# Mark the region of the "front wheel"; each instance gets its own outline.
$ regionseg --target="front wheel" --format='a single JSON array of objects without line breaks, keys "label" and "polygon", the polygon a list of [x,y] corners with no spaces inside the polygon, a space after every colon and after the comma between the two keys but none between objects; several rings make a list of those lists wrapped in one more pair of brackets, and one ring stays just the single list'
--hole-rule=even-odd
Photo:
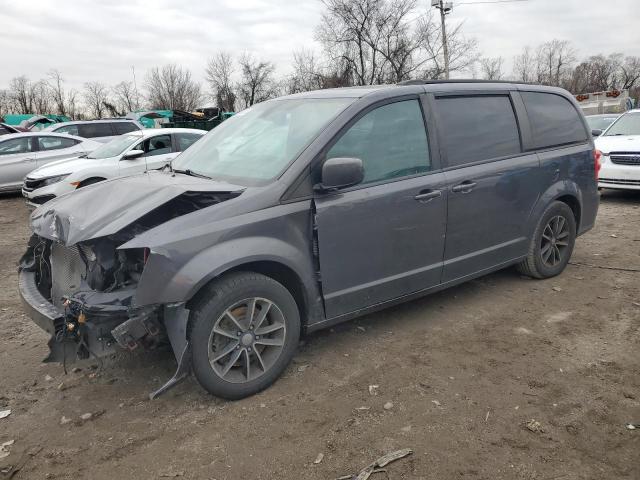
[{"label": "front wheel", "polygon": [[213,395],[228,399],[240,399],[254,394],[270,386],[283,372],[293,357],[300,335],[300,318],[297,304],[287,289],[270,277],[250,272],[238,272],[224,276],[209,285],[192,310],[190,337],[192,348],[192,361],[194,373],[200,385]]},{"label": "front wheel", "polygon": [[572,210],[567,204],[555,200],[545,211],[540,219],[530,244],[527,256],[518,266],[519,271],[524,274],[538,279],[549,278],[560,274],[565,268],[572,254],[576,236],[576,221]]}]

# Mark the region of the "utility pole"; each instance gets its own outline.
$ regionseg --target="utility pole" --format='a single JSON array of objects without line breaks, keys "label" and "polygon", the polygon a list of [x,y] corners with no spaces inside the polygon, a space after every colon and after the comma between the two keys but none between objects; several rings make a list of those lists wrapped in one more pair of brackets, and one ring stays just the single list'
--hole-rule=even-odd
[{"label": "utility pole", "polygon": [[140,108],[138,91],[137,86],[135,71],[135,66],[131,66],[133,75],[134,88],[136,100],[136,109],[138,109]]},{"label": "utility pole", "polygon": [[447,38],[446,31],[446,23],[445,16],[452,11],[453,7],[453,2],[444,2],[444,0],[432,0],[432,6],[440,10],[441,23],[442,41],[444,61],[445,71],[445,79],[449,79],[450,75],[449,60],[449,55]]}]

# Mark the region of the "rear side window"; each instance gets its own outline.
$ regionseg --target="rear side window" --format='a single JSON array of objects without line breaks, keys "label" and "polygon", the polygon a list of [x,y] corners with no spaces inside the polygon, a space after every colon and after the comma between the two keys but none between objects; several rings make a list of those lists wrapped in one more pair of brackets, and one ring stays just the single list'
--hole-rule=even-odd
[{"label": "rear side window", "polygon": [[589,138],[584,127],[579,114],[573,104],[560,95],[538,92],[521,92],[522,96],[532,128],[535,148],[544,148],[585,141]]},{"label": "rear side window", "polygon": [[519,132],[514,111],[509,96],[505,95],[495,96],[481,96],[443,97],[436,99],[439,126],[449,167],[459,166],[480,161],[503,157],[520,153],[521,149]]},{"label": "rear side window", "polygon": [[67,125],[69,126],[65,126],[52,130],[56,133],[61,133],[78,136],[79,135],[78,126],[79,125]]},{"label": "rear side window", "polygon": [[106,122],[99,123],[92,123],[82,124],[78,125],[79,135],[85,138],[91,138],[109,136],[113,136],[114,134],[111,124]]},{"label": "rear side window", "polygon": [[417,100],[406,100],[378,107],[360,118],[331,148],[327,154],[327,159],[339,157],[351,157],[360,158],[364,165],[364,177],[363,184],[388,181],[429,171],[431,166],[426,132],[420,106]]},{"label": "rear side window", "polygon": [[117,135],[125,134],[134,131],[139,130],[138,126],[132,122],[115,122],[114,121],[113,126]]},{"label": "rear side window", "polygon": [[202,137],[201,135],[190,133],[179,133],[175,135],[177,143],[177,151],[181,152],[185,150],[194,143]]},{"label": "rear side window", "polygon": [[52,137],[48,136],[38,137],[39,150],[42,151],[61,149],[73,147],[75,145],[79,142],[71,138]]}]

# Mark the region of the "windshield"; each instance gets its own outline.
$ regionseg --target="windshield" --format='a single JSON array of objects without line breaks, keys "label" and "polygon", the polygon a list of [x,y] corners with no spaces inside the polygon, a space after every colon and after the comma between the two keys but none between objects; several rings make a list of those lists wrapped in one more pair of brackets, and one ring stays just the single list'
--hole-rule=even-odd
[{"label": "windshield", "polygon": [[604,136],[617,136],[636,135],[640,135],[640,113],[627,113],[619,118],[604,134]]},{"label": "windshield", "polygon": [[586,119],[589,126],[592,129],[604,130],[616,120],[619,116],[587,116]]},{"label": "windshield", "polygon": [[172,165],[175,170],[189,170],[193,173],[246,185],[259,184],[277,177],[317,136],[325,126],[352,102],[353,98],[325,99],[310,99],[306,98],[269,101],[255,105],[237,114],[217,127],[174,160]]},{"label": "windshield", "polygon": [[121,154],[130,146],[142,138],[141,134],[123,135],[118,137],[99,147],[86,157],[90,159],[103,159],[117,156]]}]

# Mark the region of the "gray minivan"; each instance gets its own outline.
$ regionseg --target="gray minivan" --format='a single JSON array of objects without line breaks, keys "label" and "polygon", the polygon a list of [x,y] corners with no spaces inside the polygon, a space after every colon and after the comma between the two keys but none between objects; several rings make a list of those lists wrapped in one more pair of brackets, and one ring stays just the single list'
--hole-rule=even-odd
[{"label": "gray minivan", "polygon": [[90,138],[101,143],[107,143],[117,136],[141,130],[144,128],[139,122],[129,119],[114,118],[112,119],[104,119],[81,121],[75,121],[58,123],[47,127],[46,131],[68,134],[86,138]]},{"label": "gray minivan", "polygon": [[597,179],[599,162],[587,125],[572,96],[562,89],[511,83],[467,81],[415,81],[397,85],[322,90],[287,96],[252,106],[226,121],[174,160],[170,169],[102,182],[49,202],[32,213],[33,234],[20,266],[19,287],[27,312],[51,336],[49,361],[105,356],[120,347],[130,349],[170,344],[179,364],[174,376],[152,396],[163,392],[193,371],[203,388],[216,395],[234,400],[256,393],[276,380],[293,357],[300,335],[442,289],[514,264],[532,278],[547,278],[560,274],[569,261],[576,237],[593,227],[598,207]]}]

